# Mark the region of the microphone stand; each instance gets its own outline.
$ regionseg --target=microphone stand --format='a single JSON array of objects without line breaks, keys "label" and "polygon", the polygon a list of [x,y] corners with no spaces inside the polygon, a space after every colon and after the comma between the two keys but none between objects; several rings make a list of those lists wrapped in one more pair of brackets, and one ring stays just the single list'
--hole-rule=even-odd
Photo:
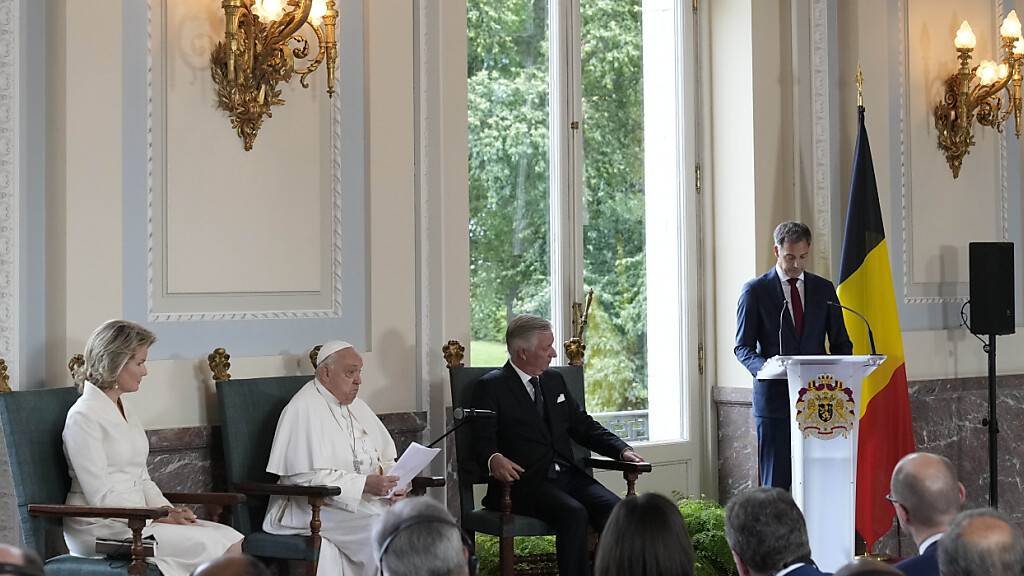
[{"label": "microphone stand", "polygon": [[988,334],[988,342],[982,347],[987,354],[988,367],[989,416],[982,419],[982,425],[988,428],[989,467],[990,477],[989,489],[990,495],[990,504],[992,508],[998,509],[998,487],[997,483],[998,473],[998,441],[997,436],[999,432],[996,405],[997,397],[996,374],[996,334]]},{"label": "microphone stand", "polygon": [[441,441],[464,425],[468,421],[472,418],[469,417],[464,417],[459,421],[457,422],[447,430],[443,434],[428,445],[427,448],[432,448]]},{"label": "microphone stand", "polygon": [[826,302],[827,304],[838,307],[842,309],[850,312],[862,320],[865,324],[867,330],[872,357],[873,356],[877,355],[873,334],[868,320],[860,313],[840,303],[831,300]]}]

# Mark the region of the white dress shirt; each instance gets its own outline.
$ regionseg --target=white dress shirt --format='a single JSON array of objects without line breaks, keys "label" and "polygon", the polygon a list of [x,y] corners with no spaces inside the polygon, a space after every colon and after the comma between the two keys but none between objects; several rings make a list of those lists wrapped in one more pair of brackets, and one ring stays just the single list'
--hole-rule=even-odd
[{"label": "white dress shirt", "polygon": [[[775,269],[782,286],[783,293],[791,318],[795,319],[792,306],[791,298],[790,285],[788,281],[789,278],[777,263]],[[806,301],[804,291],[804,273],[802,272],[797,278],[797,289],[803,310],[806,310]]]}]

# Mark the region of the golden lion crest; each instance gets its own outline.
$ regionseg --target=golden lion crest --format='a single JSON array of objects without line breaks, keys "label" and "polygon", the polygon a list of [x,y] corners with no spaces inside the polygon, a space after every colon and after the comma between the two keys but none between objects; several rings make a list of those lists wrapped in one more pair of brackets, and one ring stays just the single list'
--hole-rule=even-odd
[{"label": "golden lion crest", "polygon": [[845,386],[843,382],[835,379],[832,374],[822,374],[807,383],[806,387],[800,389],[796,403],[797,413],[796,417],[799,428],[805,437],[813,436],[825,440],[841,437],[848,437],[856,421],[856,412],[852,389]]}]

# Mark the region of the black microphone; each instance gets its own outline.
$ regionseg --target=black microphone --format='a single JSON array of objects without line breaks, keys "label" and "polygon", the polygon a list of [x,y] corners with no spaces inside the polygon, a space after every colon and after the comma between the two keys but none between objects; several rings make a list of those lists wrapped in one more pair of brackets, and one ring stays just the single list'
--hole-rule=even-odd
[{"label": "black microphone", "polygon": [[868,320],[860,313],[842,304],[830,300],[825,303],[830,305],[849,311],[861,319],[865,323],[867,330],[871,352],[871,355],[877,355],[873,334]]},{"label": "black microphone", "polygon": [[497,414],[493,410],[464,408],[454,408],[452,412],[453,416],[453,425],[449,428],[439,437],[430,443],[427,447],[432,448],[445,438],[473,419],[485,419],[496,418]]},{"label": "black microphone", "polygon": [[779,348],[778,355],[781,356],[783,351],[782,348],[783,317],[787,308],[788,301],[784,299],[781,306],[779,316],[779,323],[778,338]]},{"label": "black microphone", "polygon": [[453,419],[457,421],[470,418],[495,418],[496,414],[494,411],[483,409],[455,408],[453,411]]}]

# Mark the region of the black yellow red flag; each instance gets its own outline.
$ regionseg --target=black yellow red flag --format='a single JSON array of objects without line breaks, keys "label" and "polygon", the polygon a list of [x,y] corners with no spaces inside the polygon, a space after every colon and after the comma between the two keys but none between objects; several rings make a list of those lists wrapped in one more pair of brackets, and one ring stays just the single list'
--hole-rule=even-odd
[{"label": "black yellow red flag", "polygon": [[[853,165],[849,205],[843,245],[838,295],[842,304],[860,312],[867,318],[873,329],[878,353],[888,356],[886,361],[864,380],[861,398],[857,469],[856,527],[871,551],[872,544],[891,528],[894,510],[887,498],[892,470],[901,457],[915,449],[913,436],[902,339],[882,215],[865,120],[865,109],[858,106],[858,136]],[[855,354],[870,354],[867,331],[862,321],[848,312],[844,312],[846,325],[853,341]]]}]

